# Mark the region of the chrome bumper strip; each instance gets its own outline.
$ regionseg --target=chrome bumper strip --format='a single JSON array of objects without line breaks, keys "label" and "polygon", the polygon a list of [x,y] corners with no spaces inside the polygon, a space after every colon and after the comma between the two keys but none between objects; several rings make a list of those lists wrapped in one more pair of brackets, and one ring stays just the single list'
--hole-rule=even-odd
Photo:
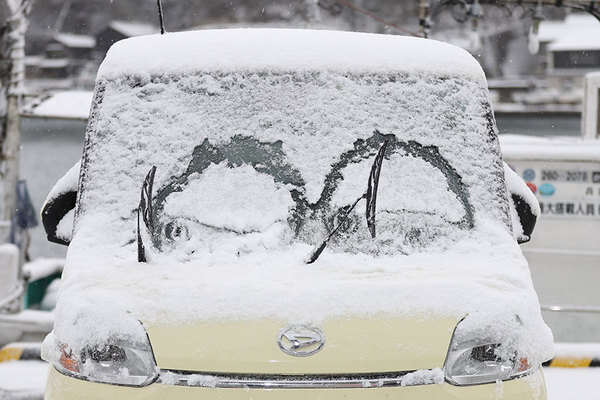
[{"label": "chrome bumper strip", "polygon": [[433,370],[405,371],[389,373],[371,374],[319,375],[265,375],[247,374],[233,375],[183,371],[161,370],[158,383],[169,385],[197,387],[224,388],[257,389],[321,389],[344,388],[371,388],[425,385],[443,383],[444,379],[443,371],[437,368]]}]

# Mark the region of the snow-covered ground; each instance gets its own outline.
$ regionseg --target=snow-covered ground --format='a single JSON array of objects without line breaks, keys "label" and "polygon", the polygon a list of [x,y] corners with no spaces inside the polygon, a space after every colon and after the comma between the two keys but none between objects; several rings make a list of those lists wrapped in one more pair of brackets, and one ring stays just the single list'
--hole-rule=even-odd
[{"label": "snow-covered ground", "polygon": [[0,399],[4,400],[19,399],[39,399],[43,398],[48,370],[48,364],[42,361],[10,361],[6,362],[0,362]]},{"label": "snow-covered ground", "polygon": [[[0,363],[0,399],[4,400],[19,399],[42,399],[48,370],[48,365],[41,361],[11,361]],[[600,368],[544,368],[549,400],[600,400]]]},{"label": "snow-covered ground", "polygon": [[596,400],[600,399],[600,368],[545,368],[544,370],[549,400],[569,400],[573,399],[584,400]]}]

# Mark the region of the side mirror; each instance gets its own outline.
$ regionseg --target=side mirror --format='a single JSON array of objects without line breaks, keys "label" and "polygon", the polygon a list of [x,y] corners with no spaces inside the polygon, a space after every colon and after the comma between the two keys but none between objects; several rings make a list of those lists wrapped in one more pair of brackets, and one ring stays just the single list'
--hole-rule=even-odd
[{"label": "side mirror", "polygon": [[[512,201],[512,206],[516,211],[521,227],[521,231],[516,237],[518,243],[521,244],[530,241],[533,230],[537,221],[537,215],[533,211],[531,206],[526,199],[515,193],[511,193]],[[513,234],[518,227],[514,227],[514,221],[513,224]]]},{"label": "side mirror", "polygon": [[41,210],[41,218],[44,229],[47,235],[47,239],[52,242],[64,245],[69,245],[71,238],[74,219],[74,212],[76,204],[78,183],[80,166],[80,162],[77,162],[62,178],[58,180],[48,195]]},{"label": "side mirror", "polygon": [[537,199],[521,178],[504,162],[504,172],[507,189],[511,197],[510,202],[512,224],[513,226],[513,235],[519,244],[525,243],[529,241],[540,213],[540,207]]}]

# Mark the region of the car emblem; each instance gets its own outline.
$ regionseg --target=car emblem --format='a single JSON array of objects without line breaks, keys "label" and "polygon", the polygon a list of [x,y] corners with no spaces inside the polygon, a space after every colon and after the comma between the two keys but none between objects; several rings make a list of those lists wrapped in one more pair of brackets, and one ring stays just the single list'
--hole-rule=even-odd
[{"label": "car emblem", "polygon": [[278,344],[281,350],[287,354],[298,357],[303,357],[312,355],[321,350],[325,343],[325,338],[323,332],[317,328],[304,325],[293,325],[285,328],[280,331],[278,337]]}]

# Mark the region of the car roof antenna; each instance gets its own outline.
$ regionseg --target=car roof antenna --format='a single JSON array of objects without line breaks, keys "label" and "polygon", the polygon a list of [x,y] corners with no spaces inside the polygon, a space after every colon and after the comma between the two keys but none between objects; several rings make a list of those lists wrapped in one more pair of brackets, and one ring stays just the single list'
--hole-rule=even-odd
[{"label": "car roof antenna", "polygon": [[158,10],[159,19],[160,29],[161,35],[165,33],[164,21],[163,16],[163,12],[162,7],[161,0],[157,0],[157,4]]},{"label": "car roof antenna", "polygon": [[138,258],[138,262],[147,262],[146,249],[143,242],[142,231],[142,227],[140,221],[141,218],[145,229],[144,233],[152,235],[154,230],[154,220],[152,202],[152,192],[155,174],[157,167],[153,166],[148,173],[144,181],[141,192],[141,196],[137,216],[137,236]]}]

